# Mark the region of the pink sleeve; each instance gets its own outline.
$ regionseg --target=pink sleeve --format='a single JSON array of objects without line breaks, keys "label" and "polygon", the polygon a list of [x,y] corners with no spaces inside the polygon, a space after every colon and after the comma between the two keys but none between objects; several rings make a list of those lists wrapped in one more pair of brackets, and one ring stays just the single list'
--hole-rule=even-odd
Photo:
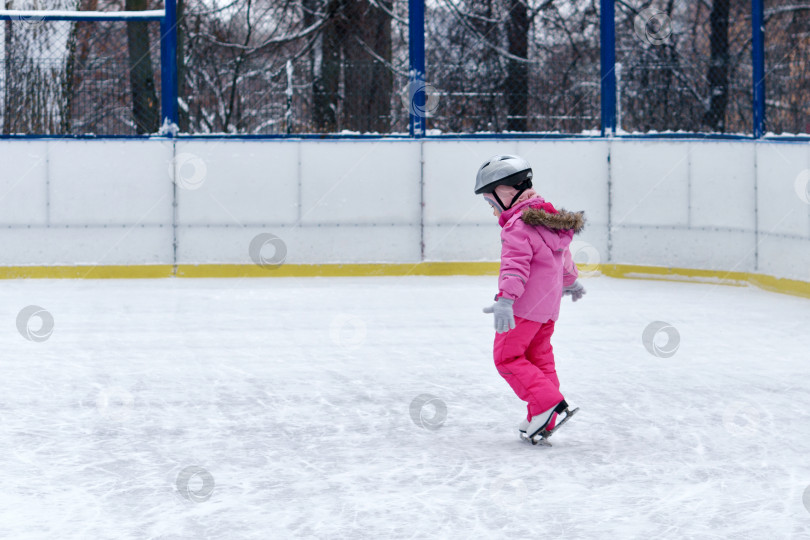
[{"label": "pink sleeve", "polygon": [[564,254],[564,259],[563,264],[564,268],[563,273],[563,286],[568,287],[574,283],[578,276],[578,270],[576,265],[573,261],[570,249],[566,248]]},{"label": "pink sleeve", "polygon": [[533,254],[532,246],[526,232],[518,224],[504,229],[501,234],[502,240],[502,248],[499,281],[499,289],[501,296],[514,300],[520,297],[524,292],[526,283],[529,277],[531,261]]}]

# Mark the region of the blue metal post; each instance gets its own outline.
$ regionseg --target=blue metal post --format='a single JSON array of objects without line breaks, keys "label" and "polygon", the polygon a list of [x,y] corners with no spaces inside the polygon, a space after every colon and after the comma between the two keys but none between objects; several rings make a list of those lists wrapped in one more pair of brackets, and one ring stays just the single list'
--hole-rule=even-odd
[{"label": "blue metal post", "polygon": [[176,0],[165,0],[165,15],[161,22],[161,96],[162,124],[178,124],[178,98],[177,47],[177,27]]},{"label": "blue metal post", "polygon": [[419,138],[425,134],[426,124],[425,107],[427,98],[425,90],[425,40],[424,17],[424,0],[409,0],[409,82],[408,86],[409,100],[409,133],[411,137]]},{"label": "blue metal post", "polygon": [[600,30],[601,62],[601,136],[614,135],[616,128],[616,85],[615,62],[615,11],[614,0],[601,0]]},{"label": "blue metal post", "polygon": [[752,55],[753,77],[753,138],[761,138],[765,132],[765,63],[764,40],[764,13],[763,0],[752,0]]}]

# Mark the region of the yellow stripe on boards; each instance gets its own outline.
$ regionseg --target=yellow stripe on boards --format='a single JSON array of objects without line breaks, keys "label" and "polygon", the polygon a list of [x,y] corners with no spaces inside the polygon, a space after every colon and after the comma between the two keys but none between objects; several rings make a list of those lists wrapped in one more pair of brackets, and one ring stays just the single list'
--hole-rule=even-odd
[{"label": "yellow stripe on boards", "polygon": [[[132,279],[176,277],[193,278],[274,277],[350,277],[419,275],[425,276],[478,275],[497,275],[500,264],[496,262],[421,262],[414,263],[322,264],[285,264],[278,267],[265,268],[255,265],[224,264],[176,265],[86,266],[24,266],[0,267],[0,279],[30,278],[45,279]],[[595,267],[592,274],[627,279],[653,279],[669,281],[684,281],[739,286],[754,285],[765,290],[810,298],[810,283],[755,273],[619,264],[603,264]]]},{"label": "yellow stripe on boards", "polygon": [[599,266],[600,273],[610,277],[630,279],[655,279],[669,281],[685,281],[705,283],[714,283],[723,285],[742,286],[750,284],[769,291],[810,298],[810,283],[803,281],[777,277],[756,273],[664,267],[617,264],[604,264]]},{"label": "yellow stripe on boards", "polygon": [[100,266],[86,265],[79,266],[0,266],[0,279],[30,278],[39,279],[135,279],[172,277],[174,269],[173,265],[133,265],[129,266],[117,265]]}]

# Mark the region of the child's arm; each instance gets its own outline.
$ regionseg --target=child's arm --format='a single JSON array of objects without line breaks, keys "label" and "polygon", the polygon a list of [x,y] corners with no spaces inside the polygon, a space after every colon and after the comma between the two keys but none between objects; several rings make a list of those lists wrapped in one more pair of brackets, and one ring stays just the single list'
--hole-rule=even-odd
[{"label": "child's arm", "polygon": [[566,248],[564,253],[563,272],[563,284],[564,288],[572,286],[578,276],[578,270],[576,265],[573,261],[571,253],[569,248]]},{"label": "child's arm", "polygon": [[530,267],[533,251],[527,232],[517,227],[510,227],[502,232],[502,243],[501,263],[499,279],[499,295],[512,300],[522,297],[530,272]]},{"label": "child's arm", "polygon": [[563,266],[564,266],[563,275],[563,295],[570,295],[575,303],[587,292],[582,285],[577,279],[578,275],[578,270],[571,256],[570,249],[566,248],[564,255]]}]

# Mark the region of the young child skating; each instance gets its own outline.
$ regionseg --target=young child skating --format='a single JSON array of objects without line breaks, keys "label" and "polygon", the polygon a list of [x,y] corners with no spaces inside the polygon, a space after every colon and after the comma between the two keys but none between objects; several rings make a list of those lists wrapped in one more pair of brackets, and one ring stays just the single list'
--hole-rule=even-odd
[{"label": "young child skating", "polygon": [[[475,193],[483,196],[492,207],[501,227],[502,252],[497,294],[493,305],[484,309],[484,313],[493,313],[495,324],[494,360],[498,370],[520,399],[527,402],[528,415],[519,427],[521,437],[530,442],[550,446],[546,439],[578,409],[570,410],[560,390],[550,341],[559,312],[562,296],[569,293],[576,302],[586,291],[577,279],[578,273],[569,249],[573,234],[581,232],[585,221],[583,212],[574,213],[555,208],[532,189],[532,170],[528,162],[518,156],[498,155],[487,160],[480,168],[476,178]],[[557,425],[557,414],[565,414]]]}]

